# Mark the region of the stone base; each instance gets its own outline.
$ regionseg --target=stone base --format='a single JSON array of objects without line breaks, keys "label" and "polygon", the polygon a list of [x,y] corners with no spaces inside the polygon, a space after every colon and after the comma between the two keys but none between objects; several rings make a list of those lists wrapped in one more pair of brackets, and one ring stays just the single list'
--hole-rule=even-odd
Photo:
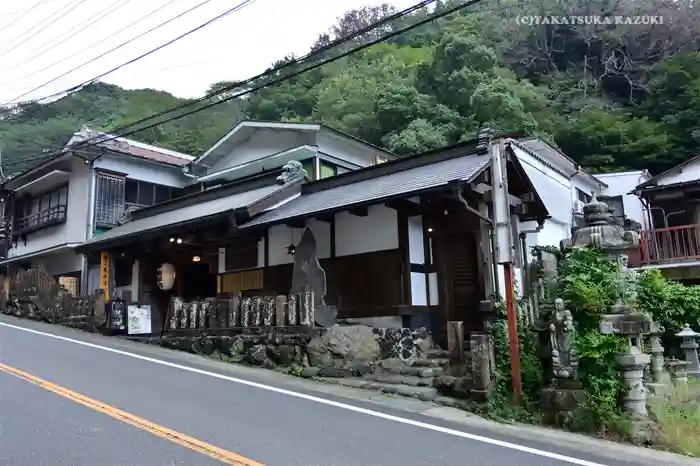
[{"label": "stone base", "polygon": [[669,394],[671,390],[669,385],[662,383],[658,383],[650,382],[644,384],[650,395],[662,395]]},{"label": "stone base", "polygon": [[336,306],[320,305],[316,305],[314,309],[314,320],[317,326],[326,328],[331,327],[336,324],[337,310]]},{"label": "stone base", "polygon": [[540,405],[545,414],[545,421],[550,424],[558,426],[563,426],[570,425],[576,416],[578,411],[585,406],[586,400],[586,394],[585,390],[578,388],[567,388],[551,387],[540,390]]}]

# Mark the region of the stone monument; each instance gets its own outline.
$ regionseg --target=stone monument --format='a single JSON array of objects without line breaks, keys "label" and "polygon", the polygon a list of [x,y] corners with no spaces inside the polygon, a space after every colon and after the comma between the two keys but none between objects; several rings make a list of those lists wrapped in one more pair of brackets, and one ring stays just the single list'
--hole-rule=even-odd
[{"label": "stone monument", "polygon": [[576,410],[585,404],[585,393],[578,378],[578,355],[574,345],[574,341],[576,333],[571,312],[566,309],[562,299],[556,298],[554,304],[554,309],[549,326],[552,376],[550,387],[542,390],[540,398],[542,408],[553,423],[561,425],[566,424],[576,416]]},{"label": "stone monument", "polygon": [[333,306],[329,306],[325,304],[326,286],[326,275],[318,260],[316,239],[311,229],[307,227],[303,233],[301,239],[296,248],[294,260],[291,293],[305,294],[309,289],[313,295],[313,318],[316,324],[322,327],[330,327],[336,324],[337,309]]},{"label": "stone monument", "polygon": [[614,216],[607,204],[598,200],[594,192],[591,202],[584,206],[584,226],[573,232],[572,238],[561,241],[561,248],[565,251],[573,249],[590,247],[599,249],[620,266],[619,282],[620,286],[617,303],[612,306],[609,313],[601,317],[600,328],[601,333],[621,335],[627,338],[627,349],[617,354],[615,359],[624,380],[626,391],[623,397],[623,408],[635,423],[635,437],[645,437],[648,417],[646,406],[646,389],[644,385],[644,373],[652,358],[643,352],[643,336],[651,331],[652,318],[646,314],[635,312],[633,306],[636,275],[627,268],[627,253],[639,247],[639,234],[635,231],[627,231]]},{"label": "stone monument", "polygon": [[684,359],[687,364],[686,369],[687,374],[692,376],[697,379],[700,378],[700,362],[698,356],[698,347],[697,338],[700,337],[700,334],[692,330],[687,322],[684,326],[683,330],[674,335],[681,339],[681,348],[684,352]]}]

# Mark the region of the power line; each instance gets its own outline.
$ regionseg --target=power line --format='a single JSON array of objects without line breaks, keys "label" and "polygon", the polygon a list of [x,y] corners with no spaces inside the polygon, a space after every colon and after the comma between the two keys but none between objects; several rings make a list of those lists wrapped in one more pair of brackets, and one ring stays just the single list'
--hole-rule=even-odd
[{"label": "power line", "polygon": [[[80,84],[74,87],[69,90],[77,89],[124,67],[149,55],[156,52],[189,35],[256,1],[257,0],[243,0],[242,2],[224,12],[214,18],[163,44],[156,48],[149,51],[110,70]],[[51,80],[36,87],[31,90],[20,95],[1,105],[3,107],[14,102],[31,93],[79,69],[151,32],[208,3],[213,0],[205,0],[184,12],[164,22],[104,53],[74,68]],[[63,91],[52,95],[48,97],[51,97],[62,94],[67,91]]]},{"label": "power line", "polygon": [[[55,17],[51,22],[52,17],[47,18],[29,30],[25,32],[25,35],[35,29],[38,29],[34,33],[25,38],[22,34],[17,39],[24,39],[18,43],[13,43],[4,51],[0,53],[0,57],[4,56],[8,53],[27,42],[54,24],[62,19],[72,11],[84,3],[89,0],[76,0],[76,2],[68,5],[62,12],[56,12],[61,16]],[[44,24],[47,20],[51,21],[48,24]]]},{"label": "power line", "polygon": [[[338,55],[313,64],[298,71],[255,87],[250,88],[227,97],[181,114],[125,133],[113,135],[106,137],[97,137],[76,144],[75,149],[84,149],[99,144],[128,136],[199,112],[241,97],[294,78],[300,75],[359,52],[380,43],[426,24],[458,12],[458,11],[481,2],[483,0],[470,0],[454,7],[435,14],[378,38],[350,49]],[[418,4],[403,11],[373,24],[347,37],[335,41],[309,54],[304,58],[282,65],[246,81],[248,83],[274,74],[287,67],[300,64],[302,60],[315,56],[344,43],[381,26],[390,18],[394,20],[437,1],[435,0],[425,0]],[[192,102],[178,106],[115,129],[109,132],[114,133],[137,124],[192,105],[233,90],[241,88],[241,83],[225,87]],[[58,157],[68,151],[64,150],[57,153],[48,155],[42,158]]]},{"label": "power line", "polygon": [[13,12],[5,14],[5,16],[11,16],[25,12],[18,19],[14,21],[10,21],[2,26],[1,31],[7,26],[12,23],[16,24],[20,21],[35,9],[40,6],[55,0],[42,0],[33,5],[33,6],[23,10],[16,10]]},{"label": "power line", "polygon": [[[34,48],[29,52],[40,51],[32,56],[23,60],[21,63],[5,71],[8,72],[18,68],[62,45],[66,36],[72,36],[68,40],[79,32],[93,26],[110,14],[125,6],[133,0],[117,0],[111,4],[109,8],[94,15],[74,27]],[[43,47],[52,44],[56,44],[44,50]]]},{"label": "power line", "polygon": [[9,83],[7,84],[13,84],[25,80],[25,79],[49,69],[59,64],[63,64],[70,59],[103,43],[138,24],[154,15],[165,8],[183,0],[170,0],[165,4],[152,11],[134,22],[130,23],[124,27],[104,38],[91,44],[84,48],[75,52],[67,57],[62,58],[34,72]]}]

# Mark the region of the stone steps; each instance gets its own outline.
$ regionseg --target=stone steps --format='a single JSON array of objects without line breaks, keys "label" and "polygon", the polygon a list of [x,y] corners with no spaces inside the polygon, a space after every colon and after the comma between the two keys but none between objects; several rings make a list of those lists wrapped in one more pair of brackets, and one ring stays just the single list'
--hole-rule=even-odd
[{"label": "stone steps", "polygon": [[429,387],[413,386],[385,383],[354,378],[346,378],[344,379],[326,379],[326,381],[339,385],[362,389],[375,390],[388,394],[414,398],[424,401],[434,401],[438,395],[437,391],[433,388]]},{"label": "stone steps", "polygon": [[418,358],[412,362],[412,367],[441,367],[443,368],[449,365],[449,359],[445,358],[428,358],[422,357],[424,358]]},{"label": "stone steps", "polygon": [[390,374],[380,374],[375,376],[367,376],[367,379],[375,382],[393,385],[419,386],[424,387],[432,387],[433,383],[433,378],[424,378],[413,376]]}]

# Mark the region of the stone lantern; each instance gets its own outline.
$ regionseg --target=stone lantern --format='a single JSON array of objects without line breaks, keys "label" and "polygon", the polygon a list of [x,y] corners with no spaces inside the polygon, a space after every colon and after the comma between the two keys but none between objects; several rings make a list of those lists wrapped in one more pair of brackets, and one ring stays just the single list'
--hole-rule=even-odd
[{"label": "stone lantern", "polygon": [[700,363],[697,350],[699,345],[696,341],[700,334],[692,330],[687,322],[682,331],[674,335],[682,340],[680,345],[684,352],[684,358],[687,363],[686,371],[690,375],[700,379]]}]

